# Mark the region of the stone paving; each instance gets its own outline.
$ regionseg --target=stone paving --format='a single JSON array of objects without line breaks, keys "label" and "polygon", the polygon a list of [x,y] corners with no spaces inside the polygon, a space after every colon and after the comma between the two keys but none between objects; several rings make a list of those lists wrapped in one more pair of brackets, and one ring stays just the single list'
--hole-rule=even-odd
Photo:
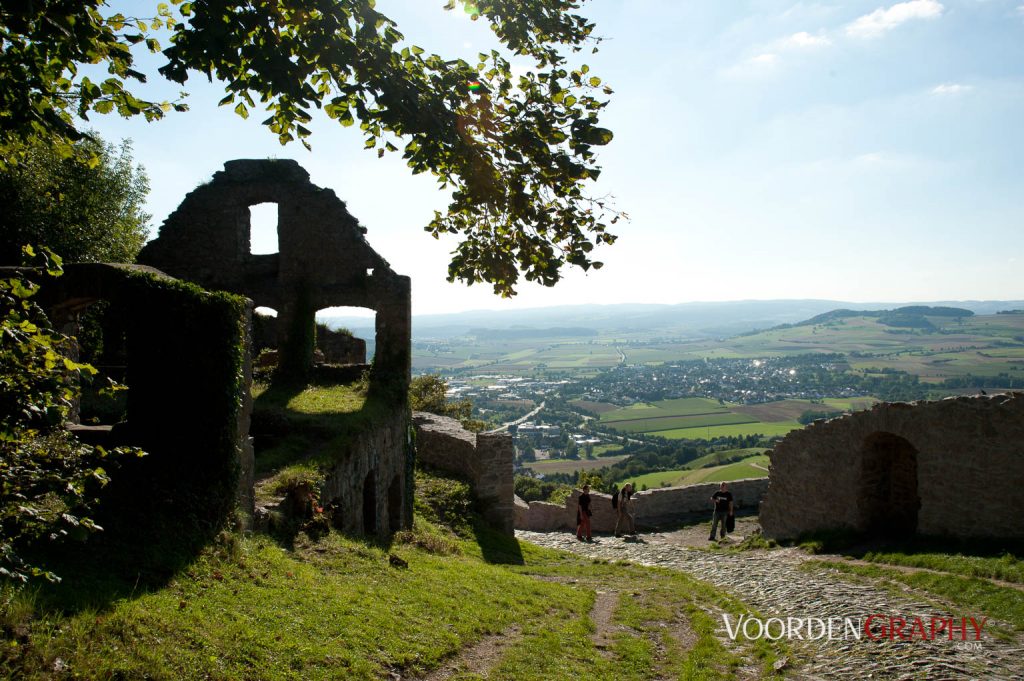
[{"label": "stone paving", "polygon": [[[927,627],[931,617],[968,617],[981,615],[961,608],[928,603],[914,593],[895,593],[883,587],[842,579],[832,570],[806,571],[799,567],[809,556],[795,548],[735,553],[709,552],[673,543],[671,534],[642,535],[638,542],[599,536],[593,544],[578,542],[570,532],[515,532],[519,539],[588,556],[680,570],[720,587],[758,611],[761,620],[772,618],[854,618],[861,621],[875,613],[906,618],[922,617]],[[870,640],[862,635],[859,640],[850,636],[845,641],[838,621],[834,640],[786,639],[793,652],[793,677],[808,679],[1024,679],[1024,643],[1019,635],[1010,635],[1009,641],[991,634],[994,624],[1011,633],[1013,627],[988,619],[978,642],[968,622],[968,642],[943,638],[931,641]],[[720,623],[719,638],[728,639],[725,623]],[[777,620],[770,626],[773,635],[778,635],[780,624]],[[750,636],[757,636],[757,623],[749,626]]]}]

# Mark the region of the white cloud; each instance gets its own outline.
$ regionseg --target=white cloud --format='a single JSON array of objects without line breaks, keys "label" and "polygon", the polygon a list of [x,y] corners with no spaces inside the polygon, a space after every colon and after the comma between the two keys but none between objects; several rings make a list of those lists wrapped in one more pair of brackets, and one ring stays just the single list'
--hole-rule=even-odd
[{"label": "white cloud", "polygon": [[784,48],[797,49],[816,48],[825,47],[831,45],[832,41],[826,36],[815,36],[805,32],[798,32],[782,40],[781,43]]},{"label": "white cloud", "polygon": [[916,19],[934,19],[939,17],[944,9],[943,5],[935,0],[911,0],[896,4],[886,9],[881,8],[860,17],[847,26],[845,30],[848,35],[859,38],[876,38],[908,21]]},{"label": "white cloud", "polygon": [[964,94],[972,90],[973,86],[954,83],[945,83],[937,86],[931,90],[931,94],[939,96],[954,96]]},{"label": "white cloud", "polygon": [[730,78],[743,78],[764,76],[770,73],[774,72],[779,63],[779,56],[774,53],[762,53],[738,63],[720,72],[723,75]]}]

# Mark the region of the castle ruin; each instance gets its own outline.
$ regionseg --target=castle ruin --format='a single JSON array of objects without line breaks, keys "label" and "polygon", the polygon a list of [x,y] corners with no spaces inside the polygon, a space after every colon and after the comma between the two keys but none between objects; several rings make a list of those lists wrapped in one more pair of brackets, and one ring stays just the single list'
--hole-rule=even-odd
[{"label": "castle ruin", "polygon": [[759,514],[765,536],[791,539],[810,532],[841,529],[892,536],[926,535],[968,538],[1024,538],[1024,392],[988,396],[956,397],[920,403],[880,403],[871,409],[816,423],[788,435],[775,449],[771,457],[770,483]]}]

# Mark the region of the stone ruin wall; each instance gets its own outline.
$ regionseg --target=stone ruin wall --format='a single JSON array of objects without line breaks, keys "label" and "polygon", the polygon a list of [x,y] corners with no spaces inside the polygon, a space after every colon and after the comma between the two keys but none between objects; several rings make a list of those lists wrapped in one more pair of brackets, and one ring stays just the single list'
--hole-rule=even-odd
[{"label": "stone ruin wall", "polygon": [[[636,527],[653,527],[678,523],[703,514],[710,522],[712,509],[710,497],[719,488],[718,482],[641,491],[633,495]],[[516,529],[536,531],[575,530],[579,490],[575,490],[563,505],[536,501],[527,503],[516,497],[515,522]],[[757,508],[769,486],[767,477],[728,482],[728,489],[733,493],[735,509],[740,512]],[[592,529],[597,532],[613,532],[618,512],[611,506],[611,495],[592,491]]]},{"label": "stone ruin wall", "polygon": [[916,483],[919,500],[916,533],[962,537],[1024,537],[1024,392],[999,395],[949,398],[934,402],[878,404],[872,409],[813,424],[791,434],[778,444],[771,457],[770,485],[759,517],[766,536],[791,539],[805,533],[830,529],[869,530],[865,519],[876,510],[864,490],[865,453],[875,437],[903,438],[916,452]]},{"label": "stone ruin wall", "polygon": [[[396,409],[387,416],[376,420],[374,428],[363,431],[341,452],[333,452],[338,463],[331,467],[321,488],[321,503],[334,506],[334,523],[342,532],[373,534],[384,537],[405,527],[411,527],[412,509],[406,499],[408,437],[408,416],[402,409]],[[372,497],[372,518],[366,518],[368,491]]]},{"label": "stone ruin wall", "polygon": [[[208,182],[191,191],[160,228],[159,236],[144,247],[138,261],[209,289],[229,291],[249,297],[255,305],[273,308],[279,313],[274,321],[258,325],[256,343],[274,343],[278,349],[278,370],[290,377],[306,378],[314,360],[310,341],[315,335],[315,311],[329,307],[361,307],[375,310],[375,356],[371,371],[371,390],[381,388],[396,396],[391,413],[356,436],[348,451],[336,453],[337,465],[328,471],[322,500],[335,506],[343,529],[382,535],[412,524],[412,459],[407,440],[409,411],[406,396],[410,377],[411,329],[411,281],[397,273],[367,244],[364,229],[332,190],[314,185],[305,170],[292,160],[241,159],[230,161]],[[279,253],[251,254],[250,206],[267,202],[277,204]],[[329,352],[350,371],[332,372],[334,378],[357,379],[365,361],[365,342],[345,336]]]},{"label": "stone ruin wall", "polygon": [[456,419],[423,412],[415,412],[413,418],[416,434],[417,458],[425,464],[466,479],[483,508],[483,516],[494,526],[509,535],[514,531],[514,447],[511,436],[505,433],[475,434],[464,429]]}]

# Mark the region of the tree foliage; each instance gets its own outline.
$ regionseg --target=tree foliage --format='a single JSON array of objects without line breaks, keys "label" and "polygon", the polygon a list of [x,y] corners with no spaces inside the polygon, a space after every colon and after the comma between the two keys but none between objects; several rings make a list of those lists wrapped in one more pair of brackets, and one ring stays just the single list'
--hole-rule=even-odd
[{"label": "tree foliage", "polygon": [[[0,579],[24,582],[34,575],[56,580],[56,576],[24,561],[20,552],[26,545],[41,538],[53,540],[66,536],[81,538],[100,528],[85,514],[93,501],[92,492],[109,480],[102,463],[111,455],[101,448],[83,445],[63,427],[70,407],[78,392],[79,380],[96,372],[91,366],[70,360],[62,351],[68,339],[53,331],[41,309],[32,300],[39,287],[21,275],[0,278],[0,414],[4,414],[0,426]],[[39,255],[50,276],[60,275],[60,258],[41,248]],[[25,248],[29,256],[37,255],[33,249]]]},{"label": "tree foliage", "polygon": [[472,418],[473,404],[467,399],[451,401],[447,398],[448,382],[438,374],[424,374],[411,379],[409,390],[409,400],[411,409],[415,411],[422,411],[458,419],[467,430],[475,432],[483,430],[486,426],[482,421]]},{"label": "tree foliage", "polygon": [[130,142],[125,141],[116,147],[94,138],[80,140],[72,145],[73,154],[65,157],[50,145],[37,140],[15,145],[21,162],[0,168],[0,203],[5,208],[0,214],[0,263],[19,263],[22,245],[46,246],[69,262],[133,262],[147,237],[149,216],[141,209],[149,189],[148,179],[142,167],[134,164]]},{"label": "tree foliage", "polygon": [[[584,0],[449,0],[444,8],[487,21],[503,47],[468,61],[429,53],[406,40],[393,21],[376,9],[374,0],[273,0],[255,3],[238,0],[172,0],[173,7],[160,2],[153,18],[143,19],[107,12],[104,0],[41,0],[31,3],[10,3],[0,10],[0,141],[18,137],[57,135],[68,141],[81,138],[78,122],[94,112],[158,119],[182,103],[139,100],[130,90],[150,76],[135,69],[131,46],[139,44],[167,58],[158,74],[181,85],[195,72],[220,80],[227,92],[221,103],[244,118],[262,106],[268,116],[263,122],[283,144],[297,140],[307,146],[314,109],[345,126],[358,125],[367,147],[381,154],[400,151],[413,173],[432,172],[452,196],[446,213],[437,213],[425,229],[436,238],[448,233],[460,237],[449,267],[449,280],[489,283],[502,296],[513,295],[521,272],[526,279],[553,286],[566,263],[586,269],[602,265],[590,255],[596,245],[614,243],[606,228],[620,217],[602,198],[589,195],[585,188],[601,173],[592,149],[611,141],[612,132],[599,126],[598,117],[611,91],[586,65],[570,66],[566,55],[597,45],[592,23],[575,12]],[[105,66],[110,75],[97,83],[79,70],[84,63]]]}]

